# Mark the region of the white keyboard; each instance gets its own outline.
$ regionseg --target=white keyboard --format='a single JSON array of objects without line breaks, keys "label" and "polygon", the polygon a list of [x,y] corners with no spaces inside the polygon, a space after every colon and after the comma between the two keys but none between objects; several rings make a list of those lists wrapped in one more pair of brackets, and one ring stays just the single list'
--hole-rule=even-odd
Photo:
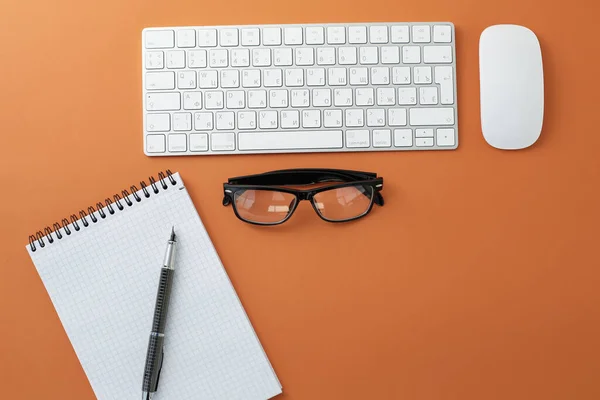
[{"label": "white keyboard", "polygon": [[145,155],[153,156],[265,153],[376,151],[455,149],[458,145],[454,25],[448,22],[430,23],[390,23],[177,27],[147,28],[142,32],[143,130]]}]

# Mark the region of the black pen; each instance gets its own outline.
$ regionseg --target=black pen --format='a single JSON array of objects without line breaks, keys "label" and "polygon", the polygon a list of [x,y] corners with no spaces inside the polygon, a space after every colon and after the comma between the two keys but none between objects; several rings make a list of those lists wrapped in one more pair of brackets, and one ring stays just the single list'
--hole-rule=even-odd
[{"label": "black pen", "polygon": [[154,312],[152,328],[150,335],[147,353],[143,380],[142,395],[142,400],[150,400],[152,396],[157,390],[158,383],[164,355],[164,336],[168,307],[174,272],[174,260],[176,240],[175,232],[173,226],[170,238],[168,242],[163,265],[161,271]]}]

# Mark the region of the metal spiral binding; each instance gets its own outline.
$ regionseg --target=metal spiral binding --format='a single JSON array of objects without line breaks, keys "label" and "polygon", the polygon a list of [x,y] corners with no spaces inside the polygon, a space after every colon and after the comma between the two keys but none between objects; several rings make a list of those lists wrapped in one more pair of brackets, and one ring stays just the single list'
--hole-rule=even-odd
[{"label": "metal spiral binding", "polygon": [[[60,223],[56,222],[51,227],[47,226],[33,235],[29,235],[29,245],[32,252],[36,251],[38,247],[42,248],[73,233],[69,226],[70,224],[77,231],[84,229],[100,221],[96,214],[102,219],[108,218],[116,213],[134,205],[134,201],[138,203],[151,196],[152,192],[157,195],[160,191],[158,183],[163,190],[168,190],[167,180],[173,185],[177,184],[170,170],[158,173],[158,181],[152,176],[148,177],[149,185],[144,181],[139,181],[144,197],[138,195],[139,188],[135,185],[130,186],[129,190],[125,189],[121,191],[121,194],[114,194],[112,200],[108,197],[102,202],[97,202],[95,206],[90,206],[85,210],[79,210],[79,217],[75,214],[71,214],[69,218],[63,218]],[[150,186],[153,190],[147,190]],[[104,207],[108,212],[104,212]]]}]

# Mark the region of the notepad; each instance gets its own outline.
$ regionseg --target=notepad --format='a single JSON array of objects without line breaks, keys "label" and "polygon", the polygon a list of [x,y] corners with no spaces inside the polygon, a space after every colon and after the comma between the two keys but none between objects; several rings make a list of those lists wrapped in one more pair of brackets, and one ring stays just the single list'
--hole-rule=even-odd
[{"label": "notepad", "polygon": [[178,236],[174,278],[165,335],[165,355],[155,400],[222,399],[265,400],[281,394],[282,388],[274,371],[195,208],[180,175],[170,173],[137,188],[112,197],[99,207],[95,207],[32,237],[27,249],[97,398],[111,400],[140,399],[144,366],[159,277],[168,238],[173,225]]}]

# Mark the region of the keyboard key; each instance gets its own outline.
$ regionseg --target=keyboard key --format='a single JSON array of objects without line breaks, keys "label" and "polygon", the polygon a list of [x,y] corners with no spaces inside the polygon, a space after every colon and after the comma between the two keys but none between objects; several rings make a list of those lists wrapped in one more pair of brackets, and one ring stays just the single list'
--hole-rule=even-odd
[{"label": "keyboard key", "polygon": [[430,27],[427,25],[416,25],[412,27],[412,31],[413,41],[415,43],[428,43],[431,41],[430,34]]},{"label": "keyboard key", "polygon": [[322,27],[307,27],[305,28],[306,40],[306,44],[309,45],[321,45],[325,43],[324,38],[324,28]]},{"label": "keyboard key", "polygon": [[438,104],[438,94],[437,87],[421,87],[419,90],[419,100],[420,104],[425,105],[433,105]]},{"label": "keyboard key", "polygon": [[218,112],[215,114],[216,124],[216,130],[233,130],[235,127],[235,112]]},{"label": "keyboard key", "polygon": [[250,66],[250,53],[249,49],[233,49],[230,51],[231,65],[233,67],[246,67]]},{"label": "keyboard key", "polygon": [[217,88],[217,78],[218,74],[217,71],[198,71],[198,86],[202,89]]},{"label": "keyboard key", "polygon": [[183,96],[184,100],[184,106],[183,108],[187,110],[197,110],[202,108],[202,92],[196,91],[198,92],[184,92]]},{"label": "keyboard key", "polygon": [[320,110],[304,110],[302,113],[302,128],[321,128],[321,115]]},{"label": "keyboard key", "polygon": [[394,105],[396,104],[395,97],[395,89],[392,87],[388,87],[386,88],[377,88],[376,92],[377,94],[377,104],[380,105]]},{"label": "keyboard key", "polygon": [[433,147],[434,143],[434,139],[432,138],[416,138],[415,141],[415,145],[418,147]]},{"label": "keyboard key", "polygon": [[331,47],[321,47],[317,49],[317,64],[320,65],[334,65],[336,62],[335,52],[335,48]]},{"label": "keyboard key", "polygon": [[233,47],[238,46],[239,42],[238,34],[238,30],[234,28],[224,28],[219,31],[220,35],[219,39],[220,46],[225,47]]},{"label": "keyboard key", "polygon": [[151,111],[160,111],[179,110],[181,106],[180,101],[181,101],[179,93],[150,93],[146,95],[146,110]]},{"label": "keyboard key", "polygon": [[374,101],[375,97],[373,88],[357,88],[356,91],[356,105],[359,106],[370,106],[374,105]]},{"label": "keyboard key", "polygon": [[328,71],[328,85],[333,86],[345,86],[347,82],[346,69],[347,68],[329,68]]},{"label": "keyboard key", "polygon": [[205,94],[205,109],[209,110],[212,109],[222,109],[224,106],[224,96],[222,91],[206,91]]},{"label": "keyboard key", "polygon": [[284,29],[284,44],[287,45],[299,45],[303,43],[303,35],[302,28],[300,27],[289,27]]},{"label": "keyboard key", "polygon": [[193,29],[182,29],[177,32],[177,47],[182,48],[192,48],[196,46],[196,31]]},{"label": "keyboard key", "polygon": [[291,106],[294,107],[309,107],[310,105],[310,93],[308,89],[302,89],[300,90],[292,90],[291,93]]},{"label": "keyboard key", "polygon": [[231,151],[235,150],[235,134],[232,132],[228,132],[226,133],[211,133],[210,137],[211,147],[211,151]]},{"label": "keyboard key", "polygon": [[214,29],[199,29],[198,32],[198,47],[215,47],[217,44],[217,31]]},{"label": "keyboard key", "polygon": [[347,109],[345,112],[345,121],[347,127],[360,127],[364,126],[364,109]]},{"label": "keyboard key", "polygon": [[310,68],[306,70],[307,77],[306,75],[307,86],[324,86],[325,84],[325,69],[321,68]]},{"label": "keyboard key", "polygon": [[343,107],[352,106],[352,89],[335,89],[334,92],[334,106],[339,107]]},{"label": "keyboard key", "polygon": [[194,89],[197,87],[196,84],[196,72],[194,71],[182,71],[177,74],[177,87],[180,89]]},{"label": "keyboard key", "polygon": [[150,51],[146,52],[145,59],[145,69],[164,69],[164,53],[161,51]]},{"label": "keyboard key", "polygon": [[432,72],[431,67],[414,67],[414,83],[417,84],[431,84],[432,80]]},{"label": "keyboard key", "polygon": [[312,90],[313,100],[313,106],[318,107],[329,107],[331,104],[331,89],[326,88],[328,89],[314,89]]},{"label": "keyboard key", "polygon": [[400,25],[395,25],[391,27],[391,42],[394,43],[409,43],[410,39],[409,32],[409,28],[408,26]]},{"label": "keyboard key", "polygon": [[409,120],[411,125],[430,126],[454,125],[454,108],[411,108],[409,112]]},{"label": "keyboard key", "polygon": [[394,131],[394,146],[397,147],[412,147],[413,145],[412,129],[397,129],[395,130]]},{"label": "keyboard key", "polygon": [[300,116],[299,111],[295,110],[287,110],[281,112],[281,128],[286,129],[296,129],[300,127]]},{"label": "keyboard key", "polygon": [[203,68],[207,67],[207,55],[206,50],[190,50],[187,52],[188,68]]},{"label": "keyboard key", "polygon": [[370,127],[380,127],[385,126],[385,110],[383,109],[371,109],[367,110],[367,126]]},{"label": "keyboard key", "polygon": [[241,90],[235,91],[228,91],[226,95],[226,107],[229,109],[243,109],[245,106],[245,91]]},{"label": "keyboard key", "polygon": [[166,54],[167,64],[167,68],[174,69],[180,68],[184,68],[185,66],[185,51],[181,50],[175,50],[173,51],[167,51]]},{"label": "keyboard key", "polygon": [[373,139],[372,138],[373,147],[391,147],[391,131],[388,129],[384,129],[382,130],[374,130],[372,131]]},{"label": "keyboard key", "polygon": [[360,59],[360,64],[370,65],[371,64],[377,64],[378,62],[378,48],[376,47],[361,47],[359,51]]},{"label": "keyboard key", "polygon": [[452,46],[425,46],[423,49],[423,63],[452,63]]},{"label": "keyboard key", "polygon": [[407,123],[407,114],[406,109],[402,108],[391,108],[389,109],[388,110],[388,122],[389,126],[405,126]]},{"label": "keyboard key", "polygon": [[285,85],[289,87],[298,87],[304,85],[304,69],[293,68],[295,69],[287,69],[285,73]]},{"label": "keyboard key", "polygon": [[267,94],[266,90],[257,90],[253,91],[248,91],[248,108],[267,108]]},{"label": "keyboard key", "polygon": [[150,134],[146,136],[146,149],[147,153],[164,153],[166,149],[165,143],[166,139],[164,134]]},{"label": "keyboard key", "polygon": [[421,62],[420,47],[418,46],[403,46],[402,51],[402,60],[404,64],[418,64]]},{"label": "keyboard key", "polygon": [[173,131],[190,131],[192,128],[192,117],[191,113],[173,113]]},{"label": "keyboard key", "polygon": [[327,27],[327,43],[330,44],[345,44],[346,40],[345,39],[345,27],[341,26],[329,26],[331,27]]},{"label": "keyboard key", "polygon": [[375,67],[371,68],[371,84],[376,85],[385,85],[389,84],[389,68],[387,67]]},{"label": "keyboard key", "polygon": [[268,28],[263,28],[263,34],[262,41],[263,45],[268,46],[277,46],[282,44],[281,35],[281,28],[277,27],[270,27]]},{"label": "keyboard key", "polygon": [[454,104],[454,97],[453,74],[453,67],[449,66],[438,66],[434,68],[435,83],[440,84],[440,103],[445,105]]},{"label": "keyboard key", "polygon": [[341,65],[353,65],[357,63],[357,47],[338,47],[338,63]]},{"label": "keyboard key", "polygon": [[202,133],[198,133],[196,134],[190,134],[189,137],[190,151],[195,152],[201,152],[208,151],[208,134]]},{"label": "keyboard key", "polygon": [[266,87],[281,87],[283,84],[283,73],[281,69],[265,69],[263,72],[263,85]]},{"label": "keyboard key", "polygon": [[455,144],[455,130],[451,128],[439,128],[436,132],[436,141],[438,146],[454,146]]},{"label": "keyboard key", "polygon": [[350,68],[350,85],[367,85],[368,83],[368,69],[365,67],[359,67],[357,68]]},{"label": "keyboard key", "polygon": [[369,130],[346,130],[346,147],[351,148],[366,148],[370,146],[370,139]]},{"label": "keyboard key", "polygon": [[261,86],[261,77],[260,70],[256,69],[248,69],[244,71],[242,77],[242,86],[245,88],[255,88]]},{"label": "keyboard key", "polygon": [[237,117],[238,115],[238,129],[244,130],[245,129],[255,129],[256,127],[256,112],[252,111],[244,111],[242,112],[238,112]]},{"label": "keyboard key", "polygon": [[278,115],[277,111],[260,111],[259,114],[259,129],[276,129],[278,126]]},{"label": "keyboard key", "polygon": [[398,104],[401,105],[413,105],[417,104],[417,93],[416,88],[412,87],[414,88],[399,88],[398,91]]},{"label": "keyboard key", "polygon": [[260,45],[260,30],[257,28],[245,28],[241,30],[241,40],[242,46],[256,46]]},{"label": "keyboard key", "polygon": [[296,65],[301,66],[309,66],[314,65],[314,52],[312,48],[306,48],[302,47],[300,48],[296,48],[295,51],[296,55],[295,59],[296,61]]},{"label": "keyboard key", "polygon": [[437,43],[451,43],[452,39],[452,30],[451,26],[447,25],[435,25],[433,29],[433,41]]},{"label": "keyboard key", "polygon": [[274,108],[284,108],[288,107],[288,90],[269,90],[269,107]]},{"label": "keyboard key", "polygon": [[220,68],[228,66],[228,51],[225,49],[215,49],[209,51],[209,66],[212,68]]},{"label": "keyboard key", "polygon": [[187,136],[184,134],[172,134],[168,135],[168,142],[169,152],[185,152],[187,149]]},{"label": "keyboard key", "polygon": [[348,29],[348,43],[353,44],[367,44],[367,31],[366,26],[350,26]]},{"label": "keyboard key", "polygon": [[237,70],[231,70],[229,69],[221,71],[221,75],[220,86],[223,88],[236,88],[240,86],[239,71]]},{"label": "keyboard key", "polygon": [[208,112],[200,112],[194,114],[194,130],[198,131],[209,130],[213,130],[213,114]]},{"label": "keyboard key", "polygon": [[332,131],[294,131],[272,132],[240,132],[238,137],[239,143],[239,150],[283,150],[306,149],[329,149],[342,148],[343,144],[341,130],[334,130]]},{"label": "keyboard key", "polygon": [[153,132],[170,131],[170,114],[166,113],[155,113],[151,114],[146,114],[146,132]]},{"label": "keyboard key", "polygon": [[277,48],[273,50],[273,56],[274,62],[273,60],[274,65],[279,66],[291,66],[292,64],[292,49],[290,48]]},{"label": "keyboard key", "polygon": [[168,48],[174,48],[174,30],[146,30],[145,33],[145,47],[149,49]]},{"label": "keyboard key", "polygon": [[328,110],[324,111],[324,117],[323,121],[326,128],[341,127],[342,125],[342,116],[343,114],[341,110]]},{"label": "keyboard key", "polygon": [[387,26],[380,26],[374,25],[376,26],[370,26],[369,35],[370,43],[377,44],[381,44],[388,43],[388,35]]},{"label": "keyboard key", "polygon": [[410,67],[393,67],[392,70],[392,83],[396,85],[407,85],[411,83],[410,75]]},{"label": "keyboard key", "polygon": [[269,49],[253,49],[252,52],[253,62],[253,66],[270,66],[271,64],[271,50]]},{"label": "keyboard key", "polygon": [[428,128],[426,129],[420,128],[422,129],[415,129],[415,136],[416,138],[427,137],[432,137],[433,139],[434,133],[433,129]]},{"label": "keyboard key", "polygon": [[147,72],[145,78],[145,88],[148,90],[170,90],[175,88],[175,76],[174,72]]},{"label": "keyboard key", "polygon": [[400,51],[398,46],[383,46],[381,49],[381,64],[399,64],[400,60]]}]

